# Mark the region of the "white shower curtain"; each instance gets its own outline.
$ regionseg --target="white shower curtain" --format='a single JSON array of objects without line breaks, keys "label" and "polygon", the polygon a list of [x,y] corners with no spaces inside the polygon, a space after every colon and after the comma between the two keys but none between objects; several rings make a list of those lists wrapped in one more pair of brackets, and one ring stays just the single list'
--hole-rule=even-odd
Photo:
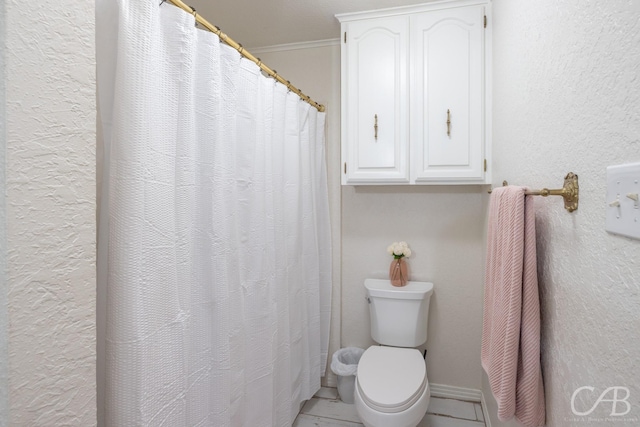
[{"label": "white shower curtain", "polygon": [[154,0],[97,0],[98,90],[104,150],[99,243],[99,399],[101,424],[108,426],[290,426],[302,402],[318,391],[327,360],[331,286],[328,202],[324,153],[324,116],[274,80],[263,76],[257,66],[220,42],[214,34],[195,28],[194,17],[169,4]]}]

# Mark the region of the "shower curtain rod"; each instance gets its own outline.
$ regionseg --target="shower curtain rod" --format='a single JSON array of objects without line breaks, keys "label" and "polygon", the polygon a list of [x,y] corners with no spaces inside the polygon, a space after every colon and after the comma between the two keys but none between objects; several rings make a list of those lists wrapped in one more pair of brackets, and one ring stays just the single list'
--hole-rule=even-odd
[{"label": "shower curtain rod", "polygon": [[300,98],[314,107],[320,112],[324,112],[326,107],[316,102],[306,95],[299,89],[294,86],[288,81],[278,75],[276,70],[273,70],[264,64],[257,58],[243,48],[242,45],[236,42],[225,34],[217,27],[213,25],[199,15],[197,11],[180,0],[162,0],[161,4],[168,1],[187,12],[193,15],[197,22],[210,31],[214,33],[225,43],[238,51],[241,55],[257,64],[261,70],[279,82],[283,84],[291,91],[297,94]]}]

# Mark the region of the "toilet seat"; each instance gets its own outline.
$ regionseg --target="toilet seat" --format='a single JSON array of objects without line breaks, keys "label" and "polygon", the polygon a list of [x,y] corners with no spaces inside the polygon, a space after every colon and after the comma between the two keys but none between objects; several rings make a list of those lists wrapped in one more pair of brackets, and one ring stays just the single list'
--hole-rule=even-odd
[{"label": "toilet seat", "polygon": [[356,380],[356,385],[361,396],[366,405],[377,411],[385,413],[395,413],[403,411],[412,406],[422,395],[428,384],[425,362],[421,353],[417,349],[377,346],[373,346],[365,351],[358,364]]}]

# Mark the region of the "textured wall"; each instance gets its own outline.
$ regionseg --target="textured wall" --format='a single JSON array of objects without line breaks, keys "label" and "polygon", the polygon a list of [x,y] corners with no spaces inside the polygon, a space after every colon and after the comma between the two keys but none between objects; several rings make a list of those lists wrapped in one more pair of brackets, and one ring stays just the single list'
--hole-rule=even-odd
[{"label": "textured wall", "polygon": [[[537,228],[542,310],[542,356],[546,394],[548,426],[611,425],[640,425],[640,370],[638,365],[640,318],[640,241],[608,234],[604,229],[606,202],[606,166],[640,161],[640,1],[542,0],[534,2],[521,0],[494,0],[494,185],[505,179],[514,184],[525,184],[533,187],[560,186],[565,172],[572,171],[580,176],[580,207],[576,213],[566,213],[559,199],[537,199]],[[571,395],[581,385],[596,388],[592,396],[584,393],[576,409],[587,411],[608,386],[629,387],[632,411],[624,417],[611,420],[603,419],[611,413],[611,403],[602,403],[589,417],[575,417],[571,410]],[[500,426],[492,412],[492,425]],[[624,411],[624,404],[619,404],[617,411]]]},{"label": "textured wall", "polygon": [[6,35],[5,28],[5,5],[3,1],[0,5],[0,190],[0,236],[0,427],[8,426],[8,352],[7,348],[8,342],[7,294],[6,281],[6,216],[5,185],[5,155],[6,151],[5,112],[6,99],[5,94],[5,42]]},{"label": "textured wall", "polygon": [[9,353],[10,425],[21,426],[95,425],[95,113],[94,2],[66,0],[50,2],[36,0],[4,1],[6,16],[6,166],[7,276],[9,316]]}]

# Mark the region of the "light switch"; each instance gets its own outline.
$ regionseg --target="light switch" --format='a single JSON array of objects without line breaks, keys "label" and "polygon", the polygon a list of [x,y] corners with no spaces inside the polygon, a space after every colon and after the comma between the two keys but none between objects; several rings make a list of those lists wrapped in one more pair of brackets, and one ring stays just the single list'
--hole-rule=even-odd
[{"label": "light switch", "polygon": [[640,163],[611,166],[607,167],[607,185],[606,230],[609,232],[622,235],[636,239],[640,239],[640,205],[639,201],[640,187]]}]

